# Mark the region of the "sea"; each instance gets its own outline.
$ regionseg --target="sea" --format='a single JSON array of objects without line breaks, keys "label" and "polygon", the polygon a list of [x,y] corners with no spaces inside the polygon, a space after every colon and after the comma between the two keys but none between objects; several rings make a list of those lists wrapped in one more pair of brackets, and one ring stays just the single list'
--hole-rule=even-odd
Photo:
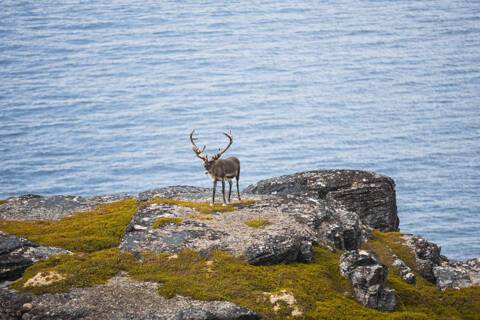
[{"label": "sea", "polygon": [[226,145],[225,131],[232,130],[233,143],[226,155],[236,155],[242,162],[241,188],[265,178],[308,170],[325,169],[358,169],[376,171],[395,179],[401,232],[418,234],[441,245],[443,254],[455,259],[480,257],[480,1],[439,0],[317,1],[122,1],[40,1],[0,0],[0,199],[28,193],[47,195],[63,194],[84,195],[131,193],[171,185],[190,185],[210,187],[211,183],[191,149],[189,133],[196,128],[198,146],[204,146],[210,156]]}]

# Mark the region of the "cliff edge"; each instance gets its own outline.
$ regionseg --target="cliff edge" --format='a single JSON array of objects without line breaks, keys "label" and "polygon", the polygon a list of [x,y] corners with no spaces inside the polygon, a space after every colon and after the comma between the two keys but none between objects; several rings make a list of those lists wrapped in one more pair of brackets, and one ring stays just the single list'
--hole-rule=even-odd
[{"label": "cliff edge", "polygon": [[326,170],[305,172],[263,180],[246,188],[242,194],[242,200],[226,205],[208,205],[211,189],[183,186],[169,187],[146,191],[136,195],[86,197],[25,195],[0,201],[0,319],[383,319],[475,319],[480,312],[480,259],[453,261],[442,255],[439,246],[421,237],[400,233],[394,182],[391,178],[372,172],[349,170]]}]

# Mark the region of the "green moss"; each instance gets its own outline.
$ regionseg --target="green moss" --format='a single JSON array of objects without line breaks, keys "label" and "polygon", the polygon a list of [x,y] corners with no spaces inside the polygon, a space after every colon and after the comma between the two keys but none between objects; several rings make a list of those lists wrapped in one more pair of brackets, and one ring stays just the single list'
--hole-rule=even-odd
[{"label": "green moss", "polygon": [[178,225],[182,223],[183,219],[179,218],[167,217],[156,218],[152,225],[153,228],[156,229],[161,227],[167,224],[174,224]]},{"label": "green moss", "polygon": [[69,250],[77,252],[90,252],[118,246],[129,222],[136,211],[137,207],[135,199],[127,199],[119,201],[100,205],[93,210],[82,212],[76,214],[58,221],[14,221],[0,220],[0,230],[30,239],[44,245],[62,247]]},{"label": "green moss", "polygon": [[[168,297],[172,297],[178,294],[201,300],[225,300],[233,302],[256,311],[266,319],[289,319],[294,308],[304,313],[296,319],[474,319],[480,313],[480,288],[440,291],[430,284],[422,281],[416,287],[406,284],[396,274],[389,274],[388,286],[396,289],[398,301],[398,311],[387,313],[363,307],[352,298],[350,284],[339,274],[338,265],[339,253],[333,253],[326,249],[314,247],[314,262],[307,264],[295,263],[270,266],[253,266],[240,259],[219,251],[208,257],[203,257],[191,250],[186,250],[180,253],[174,258],[168,254],[143,253],[143,262],[135,261],[131,254],[121,252],[117,249],[110,249],[88,254],[64,255],[50,258],[29,268],[22,279],[13,285],[17,289],[36,293],[68,291],[71,287],[83,287],[103,283],[122,270],[127,271],[131,277],[138,280],[160,282],[159,294]],[[45,271],[55,271],[65,276],[64,280],[42,287],[23,287],[24,283],[37,274]],[[292,306],[282,302],[277,303],[277,312],[270,301],[270,295],[286,291],[295,297],[297,303]]]},{"label": "green moss", "polygon": [[238,208],[252,205],[256,202],[253,200],[244,200],[237,202],[224,205],[219,203],[212,205],[207,202],[187,201],[183,200],[162,198],[158,197],[154,197],[149,203],[166,204],[172,204],[180,206],[194,209],[197,213],[204,214],[209,214],[215,212],[231,212]]},{"label": "green moss", "polygon": [[[86,254],[61,255],[53,256],[28,268],[21,279],[13,284],[12,287],[20,291],[28,291],[36,294],[47,293],[65,292],[74,287],[87,287],[95,285],[102,284],[122,270],[126,270],[129,265],[135,263],[133,256],[131,254],[122,252],[116,249],[108,249]],[[65,279],[43,286],[33,286],[24,287],[25,282],[36,275],[48,271],[54,271],[65,277]]]},{"label": "green moss", "polygon": [[8,202],[5,200],[0,200],[0,205],[2,205]]},{"label": "green moss", "polygon": [[252,219],[245,222],[246,225],[253,228],[263,228],[266,226],[271,224],[271,222],[265,219],[261,219],[259,218],[257,219]]}]

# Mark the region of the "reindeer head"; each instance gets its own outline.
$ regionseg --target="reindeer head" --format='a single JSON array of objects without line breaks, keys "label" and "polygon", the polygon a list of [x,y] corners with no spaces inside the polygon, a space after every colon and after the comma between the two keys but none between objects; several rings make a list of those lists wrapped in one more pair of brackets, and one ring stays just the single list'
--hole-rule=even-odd
[{"label": "reindeer head", "polygon": [[212,156],[210,160],[209,160],[207,155],[204,152],[206,145],[201,149],[196,145],[194,141],[198,139],[194,137],[195,130],[191,131],[190,138],[192,145],[192,149],[195,153],[204,163],[204,169],[206,170],[205,174],[213,174],[213,169],[214,171],[215,164],[225,152],[226,152],[233,142],[232,134],[230,129],[229,133],[223,133],[229,140],[228,145],[223,149],[219,149],[219,152]]}]

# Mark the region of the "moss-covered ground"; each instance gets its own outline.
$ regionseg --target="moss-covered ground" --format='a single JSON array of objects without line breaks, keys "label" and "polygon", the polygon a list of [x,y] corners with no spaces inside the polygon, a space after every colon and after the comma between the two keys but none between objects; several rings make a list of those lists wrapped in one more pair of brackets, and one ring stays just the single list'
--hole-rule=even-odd
[{"label": "moss-covered ground", "polygon": [[[397,290],[398,311],[387,313],[362,307],[351,296],[351,289],[347,281],[339,275],[338,260],[341,252],[333,252],[321,247],[315,247],[313,263],[297,263],[268,266],[253,266],[224,252],[214,252],[208,258],[191,251],[184,251],[175,256],[144,252],[142,261],[136,260],[132,254],[123,252],[116,248],[120,242],[118,232],[123,233],[137,205],[133,198],[102,206],[89,212],[85,212],[57,222],[28,224],[28,229],[17,223],[0,222],[0,230],[16,233],[44,243],[75,249],[76,254],[53,256],[28,268],[23,277],[12,286],[17,289],[36,293],[68,291],[71,287],[84,287],[104,283],[120,271],[125,271],[134,279],[161,282],[160,294],[169,297],[178,294],[202,300],[228,300],[256,311],[266,319],[289,319],[293,310],[302,312],[294,319],[477,319],[480,312],[480,288],[440,291],[417,274],[417,284],[413,286],[405,284],[395,272],[389,272],[388,286]],[[365,248],[375,251],[383,263],[390,265],[393,252],[410,264],[413,257],[403,243],[398,233],[375,233],[375,238],[366,244]],[[40,287],[23,287],[26,281],[39,273],[49,274],[50,270],[62,275],[65,279]],[[294,306],[284,302],[271,303],[269,296],[287,292],[296,298]],[[83,231],[77,233],[68,228],[65,221],[75,222]],[[62,242],[55,242],[52,238],[56,232],[67,235]],[[92,234],[98,239],[97,243],[88,237]],[[98,228],[91,226],[94,222],[102,224]],[[78,244],[72,245],[76,237]],[[42,238],[42,231],[47,238]],[[116,218],[109,217],[116,214]]]},{"label": "moss-covered ground", "polygon": [[5,200],[0,200],[0,205],[7,203],[7,201]]},{"label": "moss-covered ground", "polygon": [[118,246],[127,226],[137,209],[137,204],[136,199],[131,198],[111,203],[99,205],[93,210],[81,212],[57,221],[14,221],[0,220],[0,230],[20,236],[22,236],[44,245],[61,247],[76,252],[92,252],[104,249]]}]

